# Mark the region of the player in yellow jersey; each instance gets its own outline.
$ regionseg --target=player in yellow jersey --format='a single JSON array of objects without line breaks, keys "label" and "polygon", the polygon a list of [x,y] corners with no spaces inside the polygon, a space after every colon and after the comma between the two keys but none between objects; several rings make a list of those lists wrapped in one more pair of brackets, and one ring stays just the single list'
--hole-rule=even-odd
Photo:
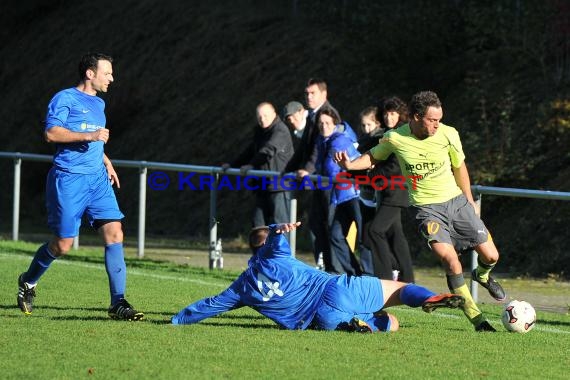
[{"label": "player in yellow jersey", "polygon": [[499,259],[499,254],[489,232],[477,214],[470,188],[470,181],[460,140],[457,130],[440,122],[443,116],[442,105],[436,93],[429,91],[424,91],[413,95],[409,106],[410,116],[409,123],[385,134],[378,145],[352,162],[344,152],[338,152],[335,158],[338,163],[347,170],[359,170],[366,169],[377,162],[384,160],[393,152],[398,159],[402,172],[407,178],[411,208],[420,230],[434,253],[441,261],[446,272],[448,286],[451,291],[466,298],[464,312],[474,326],[476,331],[496,331],[487,321],[473,299],[463,277],[463,270],[457,252],[473,248],[478,254],[478,266],[472,273],[472,278],[488,290],[492,297],[499,301],[506,300],[506,294],[502,288],[489,274]]}]

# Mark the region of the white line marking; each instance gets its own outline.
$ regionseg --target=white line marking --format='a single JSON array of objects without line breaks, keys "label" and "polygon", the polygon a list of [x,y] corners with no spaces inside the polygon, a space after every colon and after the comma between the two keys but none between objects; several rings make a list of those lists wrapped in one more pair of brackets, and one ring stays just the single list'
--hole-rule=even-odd
[{"label": "white line marking", "polygon": [[[132,275],[143,276],[163,280],[169,280],[193,283],[210,286],[214,286],[222,288],[228,287],[230,283],[213,282],[193,279],[192,278],[160,275],[149,273],[136,269],[131,269],[127,268],[127,275]],[[57,260],[53,263],[56,265],[68,265],[86,268],[92,268],[105,271],[104,264],[87,263],[65,260]],[[30,261],[32,257],[18,254],[10,254],[0,253],[0,259],[8,259],[13,258]]]},{"label": "white line marking", "polygon": [[[135,269],[128,269],[128,275],[135,275],[148,277],[163,280],[187,282],[210,286],[216,286],[222,288],[228,287],[229,283],[212,282],[193,279],[185,277],[181,277],[162,275],[158,275],[149,273]],[[87,268],[92,268],[100,270],[105,270],[104,265],[102,264],[85,263],[63,260],[55,261],[56,265],[62,264]],[[561,334],[570,334],[570,331],[562,330],[548,327],[544,327],[539,324],[537,324],[534,329],[540,331]],[[30,260],[30,256],[18,254],[12,254],[0,253],[0,259],[11,259]],[[398,306],[398,307],[389,308],[393,310],[395,309],[399,312],[418,313],[425,313],[419,309]],[[439,311],[432,314],[433,317],[455,319],[464,318],[461,316],[449,314]],[[494,323],[502,325],[501,320],[489,320]]]}]

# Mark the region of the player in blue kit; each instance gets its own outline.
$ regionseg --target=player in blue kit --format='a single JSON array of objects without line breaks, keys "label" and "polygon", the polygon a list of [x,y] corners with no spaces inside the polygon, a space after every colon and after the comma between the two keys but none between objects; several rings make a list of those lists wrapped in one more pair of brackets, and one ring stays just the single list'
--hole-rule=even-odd
[{"label": "player in blue kit", "polygon": [[80,82],[77,86],[58,92],[51,100],[48,107],[44,134],[47,142],[55,144],[56,150],[53,161],[53,166],[48,173],[46,188],[46,200],[48,215],[48,224],[55,236],[38,249],[27,271],[21,274],[18,280],[19,289],[17,299],[18,306],[26,314],[32,313],[37,282],[55,259],[68,253],[73,243],[74,237],[78,236],[82,216],[86,214],[91,226],[98,230],[105,244],[105,265],[109,280],[111,299],[108,315],[113,319],[136,320],[143,318],[143,313],[137,311],[125,300],[126,274],[123,247],[123,234],[121,221],[124,216],[119,209],[112,185],[120,186],[119,180],[111,162],[104,153],[104,144],[109,140],[109,131],[106,127],[105,103],[96,93],[106,93],[113,80],[112,57],[99,53],[88,53],[81,58],[79,65]]},{"label": "player in blue kit", "polygon": [[249,306],[286,329],[303,329],[312,328],[326,330],[343,330],[363,332],[394,331],[399,328],[398,319],[382,310],[388,307],[404,304],[413,307],[420,307],[428,313],[440,307],[456,308],[463,307],[464,301],[462,296],[451,294],[437,294],[421,286],[366,276],[333,275],[313,268],[294,258],[284,234],[298,227],[301,222],[254,228],[250,234],[250,245],[254,252],[247,269],[228,288],[218,295],[200,300],[186,307],[171,319],[172,324],[180,325],[196,323],[206,318],[245,306]]}]

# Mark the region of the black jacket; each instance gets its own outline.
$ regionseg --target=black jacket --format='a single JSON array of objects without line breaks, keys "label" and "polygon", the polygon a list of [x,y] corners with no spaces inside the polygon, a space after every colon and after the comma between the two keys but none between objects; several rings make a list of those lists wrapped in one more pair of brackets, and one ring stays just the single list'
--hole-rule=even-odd
[{"label": "black jacket", "polygon": [[[371,180],[375,176],[383,176],[390,181],[386,183],[386,188],[380,191],[379,205],[395,206],[404,208],[409,206],[408,191],[400,189],[399,185],[394,185],[394,189],[391,189],[392,185],[391,177],[396,176],[402,176],[398,160],[393,152],[386,160],[378,162],[375,166],[366,173]],[[358,148],[359,152],[364,153],[368,151],[378,144],[385,130],[381,129],[372,134],[364,136],[360,139]],[[384,185],[384,181],[378,179],[375,183],[378,188]]]},{"label": "black jacket", "polygon": [[[261,170],[276,171],[281,173],[284,172],[287,164],[290,160],[294,153],[292,139],[288,128],[281,120],[278,115],[271,125],[267,128],[263,128],[258,125],[254,130],[254,134],[252,142],[245,148],[235,160],[231,162],[231,166],[238,168],[244,165],[252,165],[254,169]],[[276,188],[270,184],[267,189],[270,191],[279,191],[284,190],[278,187]]]},{"label": "black jacket", "polygon": [[315,172],[315,165],[317,157],[316,150],[316,142],[319,135],[318,123],[320,112],[323,108],[331,108],[335,110],[327,100],[312,117],[310,111],[307,118],[306,126],[298,149],[295,150],[295,154],[289,162],[286,168],[286,172],[294,171],[300,169],[304,169],[311,173]]}]

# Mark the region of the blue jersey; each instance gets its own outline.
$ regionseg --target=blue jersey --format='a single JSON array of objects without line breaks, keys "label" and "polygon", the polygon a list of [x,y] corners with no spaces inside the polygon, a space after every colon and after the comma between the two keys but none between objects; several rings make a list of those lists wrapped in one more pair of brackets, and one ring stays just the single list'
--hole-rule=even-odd
[{"label": "blue jersey", "polygon": [[[101,97],[84,93],[75,88],[69,88],[59,92],[50,100],[47,113],[45,131],[55,126],[63,127],[73,132],[92,132],[105,127],[106,121],[104,112],[105,104]],[[94,142],[83,142],[56,144],[56,151],[53,162],[55,167],[60,170],[72,173],[89,174],[97,173],[104,167],[103,160],[104,143],[100,141]]]},{"label": "blue jersey", "polygon": [[249,306],[283,327],[289,329],[306,329],[312,321],[320,305],[328,283],[336,280],[337,277],[315,269],[292,257],[288,243],[282,234],[276,234],[272,226],[266,242],[250,260],[248,268],[232,283],[230,287],[218,295],[195,302],[184,309],[171,319],[173,324],[191,324],[233,309],[245,306]]}]

